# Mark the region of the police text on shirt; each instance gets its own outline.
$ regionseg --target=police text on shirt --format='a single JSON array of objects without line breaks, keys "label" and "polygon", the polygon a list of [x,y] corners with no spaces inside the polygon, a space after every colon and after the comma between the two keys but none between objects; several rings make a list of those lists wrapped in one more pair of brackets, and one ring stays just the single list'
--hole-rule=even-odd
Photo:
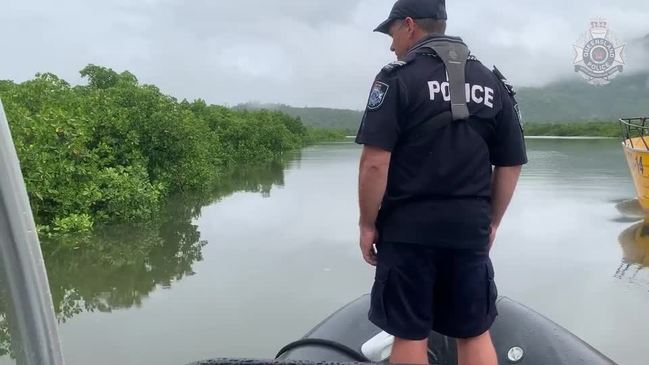
[{"label": "police text on shirt", "polygon": [[[472,102],[479,104],[483,104],[488,107],[493,109],[494,91],[493,89],[485,86],[477,85],[472,85],[465,83],[466,103]],[[442,82],[441,85],[439,81],[430,81],[428,84],[430,92],[430,100],[434,100],[440,93],[444,101],[451,101],[449,82]]]}]

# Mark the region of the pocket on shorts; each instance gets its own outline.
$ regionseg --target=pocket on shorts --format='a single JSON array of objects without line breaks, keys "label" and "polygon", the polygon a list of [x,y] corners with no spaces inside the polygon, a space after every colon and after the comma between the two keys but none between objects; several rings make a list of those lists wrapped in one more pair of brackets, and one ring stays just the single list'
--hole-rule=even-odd
[{"label": "pocket on shorts", "polygon": [[488,260],[486,265],[487,277],[487,286],[488,290],[487,294],[488,306],[487,305],[489,315],[496,315],[497,313],[496,303],[498,296],[498,292],[497,287],[495,281],[495,274],[492,262]]},{"label": "pocket on shorts", "polygon": [[387,317],[385,304],[386,288],[390,273],[390,268],[379,264],[376,269],[375,278],[371,293],[370,319],[376,324],[382,324],[386,323]]}]

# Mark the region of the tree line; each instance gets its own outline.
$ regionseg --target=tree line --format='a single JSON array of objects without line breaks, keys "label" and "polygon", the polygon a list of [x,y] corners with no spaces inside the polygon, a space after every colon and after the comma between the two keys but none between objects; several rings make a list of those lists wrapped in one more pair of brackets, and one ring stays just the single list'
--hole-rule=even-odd
[{"label": "tree line", "polygon": [[528,123],[524,124],[524,132],[526,136],[578,136],[601,137],[610,137],[621,138],[621,131],[619,122],[615,121],[587,121],[589,122],[571,123]]}]

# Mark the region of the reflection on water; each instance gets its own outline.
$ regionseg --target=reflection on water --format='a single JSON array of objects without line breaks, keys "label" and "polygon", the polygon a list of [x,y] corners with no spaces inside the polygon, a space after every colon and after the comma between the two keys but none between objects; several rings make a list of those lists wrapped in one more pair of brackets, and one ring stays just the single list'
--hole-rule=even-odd
[{"label": "reflection on water", "polygon": [[622,218],[632,221],[637,221],[645,218],[646,215],[637,199],[633,199],[629,200],[624,200],[617,202],[615,206],[619,213],[621,214]]},{"label": "reflection on water", "polygon": [[623,254],[622,261],[614,276],[619,279],[627,279],[633,283],[643,283],[649,285],[649,270],[643,270],[649,268],[649,217],[645,216],[637,199],[617,203],[616,208],[626,217],[633,217],[642,218],[641,222],[636,223],[622,231],[618,238]]},{"label": "reflection on water", "polygon": [[619,279],[627,279],[632,283],[643,283],[649,285],[649,275],[641,275],[649,270],[643,270],[649,267],[649,216],[643,211],[639,201],[635,199],[618,202],[615,206],[616,208],[624,218],[636,221],[641,220],[641,222],[636,223],[626,228],[619,234],[618,240],[622,249],[622,261],[617,269],[614,276]]},{"label": "reflection on water", "polygon": [[616,273],[616,277],[621,279],[627,277],[635,281],[641,270],[649,267],[649,219],[646,218],[641,222],[629,227],[620,234],[619,241],[623,251],[623,255],[622,262]]},{"label": "reflection on water", "polygon": [[[206,243],[200,239],[201,234],[195,221],[203,207],[239,191],[260,193],[268,198],[273,187],[284,185],[284,172],[289,161],[299,158],[299,154],[292,154],[285,159],[262,165],[235,169],[221,178],[219,183],[208,194],[181,196],[173,198],[156,221],[144,224],[102,227],[89,234],[69,235],[56,239],[45,240],[41,242],[57,318],[62,323],[82,312],[110,312],[114,310],[140,306],[143,300],[158,287],[168,288],[186,276],[193,275],[192,265],[202,259],[202,249]],[[0,303],[0,356],[10,354],[10,333],[3,299]],[[0,281],[0,297],[6,299],[6,285]]]}]

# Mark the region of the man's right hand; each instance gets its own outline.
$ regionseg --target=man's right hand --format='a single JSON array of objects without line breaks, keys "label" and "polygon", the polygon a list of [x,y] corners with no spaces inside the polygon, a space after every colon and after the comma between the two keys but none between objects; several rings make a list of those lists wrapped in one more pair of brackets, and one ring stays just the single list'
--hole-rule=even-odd
[{"label": "man's right hand", "polygon": [[372,266],[376,266],[377,262],[377,258],[374,249],[374,245],[378,240],[378,232],[375,226],[374,225],[370,226],[360,226],[360,246],[363,257],[366,262]]}]

